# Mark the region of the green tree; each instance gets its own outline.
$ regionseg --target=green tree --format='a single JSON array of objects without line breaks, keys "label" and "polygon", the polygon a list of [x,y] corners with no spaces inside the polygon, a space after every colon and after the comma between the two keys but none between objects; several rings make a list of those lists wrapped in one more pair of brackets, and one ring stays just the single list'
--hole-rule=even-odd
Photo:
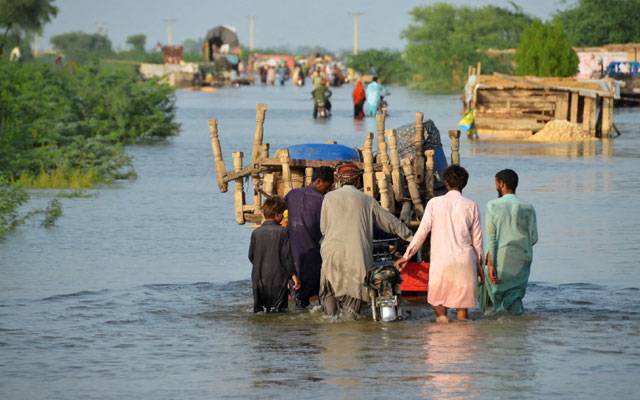
[{"label": "green tree", "polygon": [[492,6],[477,7],[455,6],[444,3],[437,3],[433,5],[417,7],[411,10],[412,23],[403,33],[403,37],[407,39],[406,58],[414,73],[413,80],[418,87],[429,90],[444,91],[457,90],[463,86],[468,66],[483,62],[483,72],[510,72],[511,65],[486,55],[486,50],[492,48],[503,49],[517,46],[521,32],[530,24],[531,18],[523,12],[521,8],[512,3],[513,10]]},{"label": "green tree", "polygon": [[409,69],[400,51],[388,50],[369,50],[361,52],[357,55],[349,55],[347,59],[347,66],[365,74],[368,70],[370,65],[374,66],[381,81],[385,83],[401,83],[405,82],[409,75]]},{"label": "green tree", "polygon": [[132,51],[140,53],[145,53],[146,42],[147,38],[145,34],[137,34],[133,35],[127,36],[126,43],[131,46]]},{"label": "green tree", "polygon": [[578,69],[579,59],[562,27],[558,23],[544,24],[536,19],[523,33],[515,57],[517,65],[516,72],[519,75],[550,76],[566,77],[575,75]]},{"label": "green tree", "polygon": [[108,37],[99,33],[90,34],[78,31],[65,33],[53,36],[50,41],[55,48],[63,53],[67,57],[79,61],[85,61],[90,58],[110,55],[113,53],[112,44]]},{"label": "green tree", "polygon": [[554,18],[554,22],[562,24],[573,46],[598,46],[613,43],[619,43],[640,42],[640,0],[578,0],[574,6],[557,13]]},{"label": "green tree", "polygon": [[54,0],[0,0],[0,41],[0,55],[4,53],[10,47],[21,44],[29,34],[34,34],[41,33],[44,25],[57,15],[58,9],[53,4]]}]

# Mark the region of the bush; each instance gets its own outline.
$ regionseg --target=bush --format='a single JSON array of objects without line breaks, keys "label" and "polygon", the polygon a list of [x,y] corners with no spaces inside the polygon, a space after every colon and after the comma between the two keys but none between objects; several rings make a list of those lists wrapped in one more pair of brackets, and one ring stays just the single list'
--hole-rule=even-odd
[{"label": "bush", "polygon": [[[130,170],[130,159],[124,154],[122,145],[147,140],[168,137],[177,133],[179,127],[175,122],[175,99],[171,88],[153,81],[142,81],[133,68],[104,68],[97,64],[61,67],[43,63],[20,64],[0,62],[0,126],[0,176],[15,180],[24,175],[23,182],[58,182],[50,186],[60,186],[60,174],[65,178],[61,181],[67,182],[74,176],[84,182],[91,175],[94,182],[108,181],[132,174]],[[43,174],[58,178],[37,181],[36,177]]]},{"label": "bush", "polygon": [[567,36],[559,24],[545,24],[536,20],[523,32],[520,43],[516,52],[515,59],[517,64],[516,71],[517,75],[551,76],[566,77],[575,75],[578,70],[579,58],[573,49]]}]

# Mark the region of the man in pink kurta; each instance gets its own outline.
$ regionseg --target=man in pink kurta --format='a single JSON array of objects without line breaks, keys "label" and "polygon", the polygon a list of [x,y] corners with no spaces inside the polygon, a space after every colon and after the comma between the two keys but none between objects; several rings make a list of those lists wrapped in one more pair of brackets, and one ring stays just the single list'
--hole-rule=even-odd
[{"label": "man in pink kurta", "polygon": [[477,277],[482,271],[481,265],[483,252],[479,207],[475,202],[462,196],[461,192],[468,180],[468,173],[464,168],[454,165],[446,170],[443,177],[448,191],[446,195],[433,198],[428,203],[419,227],[404,255],[396,264],[399,268],[403,268],[409,259],[419,251],[427,236],[431,231],[431,244],[428,301],[436,310],[437,321],[442,322],[448,321],[446,314],[448,308],[456,308],[458,319],[467,319],[467,309],[476,306]]}]

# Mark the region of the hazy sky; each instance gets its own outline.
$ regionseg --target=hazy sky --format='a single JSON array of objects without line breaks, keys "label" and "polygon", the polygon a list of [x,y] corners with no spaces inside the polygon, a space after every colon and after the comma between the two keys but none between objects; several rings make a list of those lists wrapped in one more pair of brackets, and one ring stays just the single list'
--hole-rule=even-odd
[{"label": "hazy sky", "polygon": [[[401,48],[405,45],[399,34],[410,23],[409,10],[418,5],[432,4],[437,1],[399,0],[235,0],[57,0],[58,16],[45,28],[44,37],[40,42],[39,47],[50,47],[49,38],[53,35],[70,31],[96,32],[99,24],[104,25],[115,47],[124,47],[126,36],[142,32],[147,35],[149,47],[158,42],[167,43],[164,18],[175,18],[174,43],[180,43],[183,39],[203,37],[208,29],[222,24],[236,27],[242,44],[248,44],[248,15],[256,15],[256,47],[265,47],[319,45],[333,50],[350,49],[352,45],[352,20],[348,11],[361,11],[366,14],[360,18],[360,48]],[[561,1],[543,0],[529,1],[519,0],[525,11],[545,19],[563,5]],[[447,2],[455,4],[480,5],[491,4],[509,7],[508,0],[459,0]]]}]

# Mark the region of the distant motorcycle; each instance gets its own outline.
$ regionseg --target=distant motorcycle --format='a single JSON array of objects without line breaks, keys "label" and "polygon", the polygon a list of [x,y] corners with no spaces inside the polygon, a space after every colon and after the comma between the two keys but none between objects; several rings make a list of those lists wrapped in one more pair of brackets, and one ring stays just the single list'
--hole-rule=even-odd
[{"label": "distant motorcycle", "polygon": [[318,103],[316,106],[316,117],[319,118],[327,118],[331,115],[328,109],[327,108],[325,103]]}]

